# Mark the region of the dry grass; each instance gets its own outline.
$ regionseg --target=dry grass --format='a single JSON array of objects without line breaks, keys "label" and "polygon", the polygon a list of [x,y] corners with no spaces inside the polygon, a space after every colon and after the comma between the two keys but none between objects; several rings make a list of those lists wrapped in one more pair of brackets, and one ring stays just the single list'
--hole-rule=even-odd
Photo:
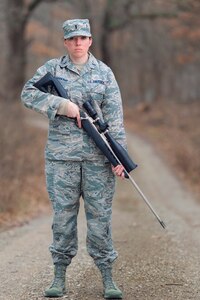
[{"label": "dry grass", "polygon": [[199,196],[200,192],[199,178],[200,174],[200,102],[187,103],[161,103],[163,102],[152,105],[139,104],[136,108],[132,109],[126,110],[125,115],[126,123],[127,127],[151,142],[159,151],[161,155],[165,160],[173,169],[176,174],[180,177],[191,190]]},{"label": "dry grass", "polygon": [[47,209],[47,196],[45,186],[45,180],[43,171],[44,167],[43,148],[44,148],[45,134],[37,129],[29,127],[23,122],[23,114],[21,105],[13,103],[12,106],[1,102],[0,107],[1,113],[0,132],[0,154],[1,158],[0,175],[0,228],[6,228],[10,226],[22,224],[46,209]]}]

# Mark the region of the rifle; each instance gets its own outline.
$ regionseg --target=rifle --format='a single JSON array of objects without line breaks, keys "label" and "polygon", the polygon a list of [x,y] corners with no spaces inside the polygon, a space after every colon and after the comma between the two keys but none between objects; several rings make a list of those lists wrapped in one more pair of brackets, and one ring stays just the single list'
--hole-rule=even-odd
[{"label": "rifle", "polygon": [[[129,173],[137,167],[137,166],[130,157],[127,152],[112,136],[109,132],[109,128],[108,124],[99,118],[97,113],[93,107],[90,99],[83,104],[83,107],[87,112],[80,110],[81,123],[83,128],[114,167],[120,164],[124,167],[125,178],[128,178],[133,186],[134,186],[145,202],[157,219],[163,228],[167,227],[155,211],[150,203],[137,184],[134,180]],[[48,93],[56,94],[61,97],[66,98],[67,96],[66,92],[64,88],[60,82],[49,72],[40,79],[40,80],[35,83],[34,82],[34,86],[43,92]]]}]

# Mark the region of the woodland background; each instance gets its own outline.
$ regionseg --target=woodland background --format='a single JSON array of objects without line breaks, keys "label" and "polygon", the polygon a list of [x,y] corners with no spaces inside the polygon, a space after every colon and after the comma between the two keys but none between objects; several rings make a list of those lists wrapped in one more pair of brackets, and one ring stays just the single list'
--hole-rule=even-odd
[{"label": "woodland background", "polygon": [[64,54],[62,24],[68,18],[89,18],[91,23],[93,38],[92,53],[109,65],[114,71],[122,92],[126,128],[148,140],[155,145],[159,153],[193,192],[200,196],[199,178],[200,172],[200,65],[200,0],[84,0],[80,1],[48,0],[0,0],[0,39],[1,43],[0,62],[0,109],[1,113],[0,124],[0,225],[2,229],[15,225],[22,224],[35,216],[48,210],[48,199],[45,187],[43,151],[47,134],[46,130],[41,130],[28,121],[29,117],[37,120],[38,116],[22,107],[20,100],[20,93],[25,81],[33,75],[37,68],[47,60]]}]

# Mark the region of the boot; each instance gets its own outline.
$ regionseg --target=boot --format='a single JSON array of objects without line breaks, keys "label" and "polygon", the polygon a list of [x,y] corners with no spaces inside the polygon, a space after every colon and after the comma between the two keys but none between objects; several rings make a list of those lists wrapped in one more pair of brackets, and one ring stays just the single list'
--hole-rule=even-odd
[{"label": "boot", "polygon": [[117,286],[113,280],[112,275],[112,268],[110,267],[105,267],[100,269],[102,276],[104,288],[104,298],[107,299],[122,299],[123,297],[122,292]]},{"label": "boot", "polygon": [[66,291],[65,284],[65,278],[66,270],[66,266],[62,265],[55,265],[54,272],[54,279],[52,285],[47,289],[46,289],[45,293],[45,297],[62,297]]}]

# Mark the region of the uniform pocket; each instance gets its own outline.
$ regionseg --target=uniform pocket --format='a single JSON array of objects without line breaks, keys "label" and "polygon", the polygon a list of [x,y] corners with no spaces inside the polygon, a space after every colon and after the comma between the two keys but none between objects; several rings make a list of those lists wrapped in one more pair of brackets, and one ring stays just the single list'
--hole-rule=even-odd
[{"label": "uniform pocket", "polygon": [[72,121],[71,121],[66,117],[59,117],[61,116],[57,117],[56,116],[55,120],[51,121],[49,125],[49,133],[54,134],[59,134],[70,135],[71,127],[71,125]]},{"label": "uniform pocket", "polygon": [[105,83],[101,80],[93,80],[89,82],[88,85],[90,92],[89,91],[90,95],[90,96],[93,100],[98,102],[100,106],[104,98],[105,92]]}]

